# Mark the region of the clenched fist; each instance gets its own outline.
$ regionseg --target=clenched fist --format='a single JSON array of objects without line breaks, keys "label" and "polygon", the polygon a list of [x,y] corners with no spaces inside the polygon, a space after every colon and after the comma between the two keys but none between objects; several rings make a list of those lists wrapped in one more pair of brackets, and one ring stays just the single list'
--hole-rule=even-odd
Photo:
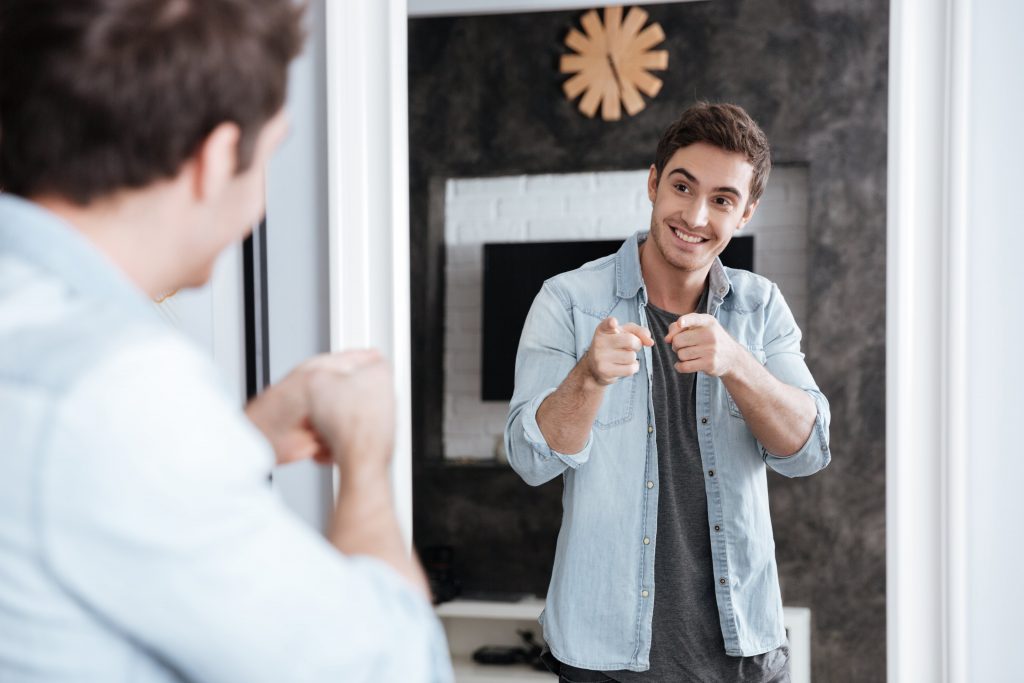
[{"label": "clenched fist", "polygon": [[682,316],[670,325],[665,341],[670,343],[678,359],[674,366],[679,373],[703,372],[711,376],[722,377],[728,374],[735,366],[743,347],[725,331],[713,315],[692,313]]},{"label": "clenched fist", "polygon": [[391,460],[395,427],[395,400],[392,373],[389,365],[376,350],[356,350],[319,357],[313,361],[315,373],[309,381],[310,411],[309,421],[327,447],[343,473],[352,469],[386,470]]},{"label": "clenched fist", "polygon": [[610,385],[622,377],[631,376],[639,371],[638,353],[643,346],[652,347],[654,342],[648,330],[634,323],[627,323],[620,326],[615,317],[608,317],[599,324],[594,333],[591,345],[585,356],[587,370],[592,379],[600,386]]},{"label": "clenched fist", "polygon": [[343,468],[386,469],[390,460],[394,434],[394,396],[390,368],[376,350],[356,350],[320,355],[306,361],[247,405],[245,414],[264,434],[274,449],[279,465],[310,458],[325,464],[334,460]]}]

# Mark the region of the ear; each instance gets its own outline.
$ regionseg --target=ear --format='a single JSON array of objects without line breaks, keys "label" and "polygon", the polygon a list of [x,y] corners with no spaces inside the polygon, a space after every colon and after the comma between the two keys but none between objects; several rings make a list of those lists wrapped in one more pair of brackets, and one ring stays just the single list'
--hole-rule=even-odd
[{"label": "ear", "polygon": [[656,198],[658,181],[658,175],[656,167],[653,163],[649,169],[648,188],[648,195],[651,202],[654,203]]},{"label": "ear", "polygon": [[754,214],[759,203],[759,199],[748,203],[741,218],[739,225],[737,226],[737,230],[741,229],[750,221]]},{"label": "ear", "polygon": [[240,129],[236,123],[224,122],[214,128],[200,145],[192,159],[195,171],[193,188],[197,199],[204,201],[219,195],[234,177],[237,166],[237,154]]}]

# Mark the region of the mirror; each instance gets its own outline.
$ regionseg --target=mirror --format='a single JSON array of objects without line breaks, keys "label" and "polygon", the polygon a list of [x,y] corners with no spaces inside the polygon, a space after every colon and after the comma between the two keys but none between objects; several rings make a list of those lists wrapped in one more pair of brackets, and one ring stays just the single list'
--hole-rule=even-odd
[{"label": "mirror", "polygon": [[809,644],[814,677],[832,680],[879,680],[885,677],[885,349],[885,243],[887,4],[829,9],[711,1],[650,6],[650,19],[664,27],[669,60],[662,91],[638,115],[613,122],[586,118],[564,96],[558,66],[566,33],[579,22],[582,11],[412,18],[408,24],[413,352],[414,541],[429,565],[433,553],[464,597],[545,596],[562,519],[562,484],[557,480],[531,488],[501,460],[499,442],[508,402],[483,400],[486,257],[489,244],[621,240],[651,222],[645,175],[663,130],[695,99],[734,102],[744,107],[768,134],[774,165],[765,197],[750,227],[754,270],[779,284],[801,328],[807,363],[831,406],[831,466],[810,478],[790,479],[768,474],[775,549],[784,604],[810,610]]}]

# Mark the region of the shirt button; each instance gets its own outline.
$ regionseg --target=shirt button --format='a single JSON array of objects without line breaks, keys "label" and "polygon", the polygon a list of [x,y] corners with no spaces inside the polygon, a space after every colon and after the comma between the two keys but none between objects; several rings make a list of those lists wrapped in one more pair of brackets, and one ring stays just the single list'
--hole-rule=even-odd
[{"label": "shirt button", "polygon": [[708,418],[703,416],[701,420],[702,424],[707,424],[708,420]]},{"label": "shirt button", "polygon": [[726,579],[724,578],[720,578],[718,582],[722,585],[726,585]]},{"label": "shirt button", "polygon": [[652,434],[654,430],[653,426],[649,425],[647,430],[650,435],[651,432]]},{"label": "shirt button", "polygon": [[643,543],[646,545],[650,545],[650,541],[649,537],[644,537],[643,539]]},{"label": "shirt button", "polygon": [[712,469],[708,471],[709,478],[714,476],[714,470]]},{"label": "shirt button", "polygon": [[714,530],[717,532],[721,531],[721,529],[720,525],[716,525],[718,524],[714,525]]},{"label": "shirt button", "polygon": [[643,598],[647,598],[649,596],[649,592],[647,590],[643,590],[641,593],[641,595]]},{"label": "shirt button", "polygon": [[648,489],[653,489],[654,485],[654,482],[652,481],[647,481],[647,483],[646,485]]}]

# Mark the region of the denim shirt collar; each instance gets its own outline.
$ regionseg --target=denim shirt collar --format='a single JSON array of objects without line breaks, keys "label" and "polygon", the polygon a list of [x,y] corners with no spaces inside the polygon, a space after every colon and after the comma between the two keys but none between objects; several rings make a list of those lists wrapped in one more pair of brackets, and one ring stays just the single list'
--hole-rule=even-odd
[{"label": "denim shirt collar", "polygon": [[14,254],[55,275],[74,291],[110,303],[135,316],[160,320],[156,310],[149,299],[113,262],[78,231],[53,213],[30,201],[11,195],[0,195],[0,252]]},{"label": "denim shirt collar", "polygon": [[[616,269],[616,295],[623,299],[635,297],[640,291],[643,302],[647,303],[647,295],[639,258],[639,246],[649,237],[649,231],[638,231],[628,238],[615,255]],[[709,293],[709,310],[716,310],[732,290],[732,283],[720,259],[716,256],[709,273],[710,282]]]}]

